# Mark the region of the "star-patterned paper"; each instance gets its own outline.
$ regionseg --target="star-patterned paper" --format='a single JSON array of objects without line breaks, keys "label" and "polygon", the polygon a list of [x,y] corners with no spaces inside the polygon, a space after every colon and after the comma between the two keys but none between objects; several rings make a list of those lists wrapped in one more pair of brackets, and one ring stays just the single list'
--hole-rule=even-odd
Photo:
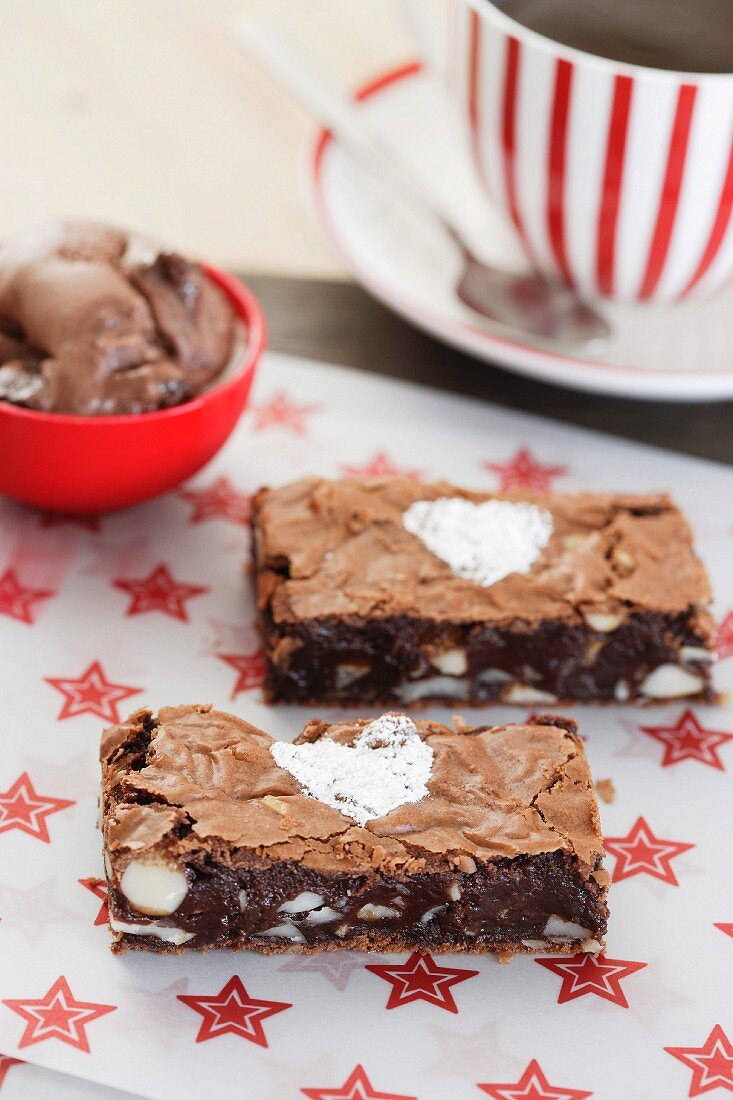
[{"label": "star-patterned paper", "polygon": [[[288,740],[314,715],[337,721],[342,711],[265,706],[262,695],[264,671],[249,569],[251,497],[258,487],[312,474],[440,478],[487,491],[520,485],[557,490],[672,490],[686,510],[716,591],[719,660],[714,672],[721,691],[733,694],[733,660],[725,648],[733,600],[733,472],[430,391],[269,354],[263,362],[250,408],[220,455],[186,484],[157,501],[98,519],[48,519],[12,506],[0,509],[0,627],[3,752],[0,761],[0,1050],[8,1068],[0,1100],[67,1099],[69,1082],[80,1081],[80,1100],[105,1100],[108,1087],[155,1100],[214,1095],[219,1100],[480,1100],[684,1100],[689,1096],[725,1097],[731,1094],[730,970],[733,963],[733,894],[728,873],[733,751],[733,706],[672,702],[652,707],[574,708],[596,780],[612,779],[616,797],[600,805],[611,888],[607,955],[597,958],[547,951],[502,965],[495,957],[468,954],[254,953],[111,954],[98,811],[98,742],[101,730],[139,708],[210,702]],[[473,722],[522,720],[527,710],[499,707],[465,714]],[[460,707],[425,709],[421,714],[447,723]],[[25,533],[31,532],[33,553],[24,558]]]},{"label": "star-patterned paper", "polygon": [[97,898],[100,899],[101,903],[96,914],[94,921],[95,926],[103,925],[107,925],[108,915],[107,884],[106,881],[97,877],[78,879],[80,885],[84,887]]},{"label": "star-patterned paper", "polygon": [[242,526],[247,526],[251,513],[251,498],[249,494],[238,491],[226,476],[218,478],[206,486],[182,489],[180,494],[183,499],[191,503],[192,507],[189,517],[189,523],[197,524],[212,520],[224,520]]},{"label": "star-patterned paper", "polygon": [[387,981],[392,987],[385,1008],[392,1009],[418,1001],[423,1001],[457,1014],[458,1010],[452,991],[452,987],[475,976],[479,971],[462,968],[452,968],[437,964],[430,954],[422,954],[414,952],[404,964],[367,964],[365,969]]},{"label": "star-patterned paper", "polygon": [[494,1100],[586,1100],[593,1095],[590,1091],[559,1087],[550,1083],[536,1060],[532,1060],[522,1074],[520,1079],[513,1083],[479,1083],[478,1087]]},{"label": "star-patterned paper", "polygon": [[59,721],[77,717],[83,714],[92,715],[108,723],[115,723],[120,721],[119,704],[140,692],[139,688],[116,683],[108,680],[100,662],[94,660],[78,678],[52,677],[45,677],[46,681],[63,696],[63,704],[57,716]]},{"label": "star-patterned paper", "polygon": [[206,996],[178,995],[178,999],[203,1017],[196,1039],[198,1043],[225,1035],[236,1035],[263,1047],[268,1045],[263,1023],[267,1018],[291,1008],[291,1004],[253,998],[249,995],[240,978],[235,974],[218,993]]},{"label": "star-patterned paper", "polygon": [[117,1010],[114,1005],[76,1000],[65,977],[61,975],[43,997],[26,999],[3,999],[2,1003],[26,1022],[26,1026],[17,1046],[21,1048],[53,1039],[66,1043],[86,1053],[91,1052],[86,1028],[101,1017]]},{"label": "star-patterned paper", "polygon": [[674,723],[660,726],[642,725],[642,732],[661,743],[664,747],[661,763],[664,768],[686,761],[695,761],[713,768],[724,770],[724,764],[719,750],[733,739],[733,732],[705,728],[693,710],[685,709]]},{"label": "star-patterned paper", "polygon": [[693,848],[692,844],[662,839],[654,835],[644,818],[640,816],[625,837],[605,837],[604,842],[605,850],[617,858],[612,871],[612,882],[618,882],[637,875],[645,874],[674,886],[679,885],[670,861]]},{"label": "star-patterned paper", "polygon": [[0,833],[16,829],[46,843],[50,842],[49,827],[47,821],[48,816],[73,805],[73,800],[61,799],[41,794],[35,790],[31,779],[25,771],[6,791],[0,793]]},{"label": "star-patterned paper", "polygon": [[118,578],[113,581],[113,586],[129,594],[131,598],[125,614],[129,616],[157,611],[184,622],[189,620],[186,604],[192,597],[202,595],[208,591],[208,586],[187,583],[175,580],[166,564],[160,564],[153,569],[146,578]]},{"label": "star-patterned paper", "polygon": [[258,432],[268,429],[278,427],[299,435],[305,435],[307,430],[306,426],[311,415],[319,411],[319,405],[304,405],[293,402],[285,391],[278,391],[265,403],[253,406],[252,410],[253,418],[253,431]]},{"label": "star-patterned paper", "polygon": [[354,464],[346,463],[341,465],[342,476],[354,478],[378,478],[401,477],[413,479],[421,479],[421,470],[397,464],[392,460],[386,451],[377,451],[370,459],[362,464]]},{"label": "star-patterned paper", "polygon": [[35,588],[21,583],[15,570],[11,568],[6,570],[0,577],[0,615],[5,615],[18,621],[31,625],[35,622],[36,611],[35,606],[39,601],[47,600],[55,594],[53,590]]},{"label": "star-patterned paper", "polygon": [[677,1047],[671,1046],[664,1048],[667,1052],[693,1072],[688,1094],[691,1098],[717,1089],[733,1092],[733,1045],[721,1025],[715,1025],[703,1045],[696,1047]]},{"label": "star-patterned paper", "polygon": [[548,491],[555,488],[554,481],[566,473],[568,469],[563,465],[554,465],[541,462],[528,447],[520,447],[513,456],[505,461],[485,461],[485,468],[497,476],[499,490],[526,489],[540,491]]},{"label": "star-patterned paper", "polygon": [[590,994],[627,1009],[629,1005],[622,983],[624,979],[647,966],[645,962],[630,961],[610,958],[606,955],[595,956],[588,954],[578,954],[573,956],[560,956],[556,958],[539,958],[534,960],[541,966],[560,976],[562,981],[557,1000],[560,1005]]},{"label": "star-patterned paper", "polygon": [[311,1100],[417,1100],[417,1098],[374,1089],[362,1065],[357,1065],[353,1071],[340,1087],[312,1088],[303,1088],[299,1091]]},{"label": "star-patterned paper", "polygon": [[0,1054],[0,1089],[8,1073],[13,1066],[23,1064],[23,1060]]},{"label": "star-patterned paper", "polygon": [[218,653],[218,658],[236,671],[236,677],[231,692],[231,699],[236,698],[238,694],[261,686],[264,680],[265,666],[264,656],[261,649],[256,649],[250,653],[236,654]]}]

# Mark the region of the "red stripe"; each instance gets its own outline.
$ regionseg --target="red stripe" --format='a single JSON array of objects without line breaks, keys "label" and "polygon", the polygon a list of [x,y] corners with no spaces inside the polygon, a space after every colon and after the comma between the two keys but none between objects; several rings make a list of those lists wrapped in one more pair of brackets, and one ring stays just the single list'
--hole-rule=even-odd
[{"label": "red stripe", "polygon": [[694,275],[683,291],[681,297],[686,297],[708,271],[715,259],[726,236],[733,211],[733,143],[732,145],[725,178],[711,232],[702,256]]},{"label": "red stripe", "polygon": [[680,197],[693,114],[698,87],[691,85],[682,85],[679,90],[675,115],[670,142],[665,177],[660,197],[657,218],[645,272],[639,293],[640,301],[650,298],[656,289],[662,275],[668,252]]},{"label": "red stripe", "polygon": [[469,56],[468,61],[469,71],[468,75],[469,93],[468,106],[472,152],[475,163],[481,179],[485,182],[482,169],[479,138],[479,77],[481,44],[480,40],[481,32],[480,18],[476,12],[471,11],[470,15],[469,36]]},{"label": "red stripe", "polygon": [[565,218],[565,184],[568,122],[573,73],[573,64],[565,59],[558,59],[556,66],[551,116],[551,124],[548,159],[547,194],[546,217],[550,242],[557,265],[563,277],[568,283],[572,282],[566,249]]},{"label": "red stripe", "polygon": [[612,294],[614,289],[616,232],[622,192],[622,183],[632,96],[634,83],[632,77],[618,75],[615,79],[602,188],[597,228],[597,283],[600,294]]},{"label": "red stripe", "polygon": [[504,176],[507,201],[511,218],[527,250],[528,242],[518,203],[516,180],[516,121],[521,50],[519,41],[514,37],[508,37],[506,41],[506,49],[502,112],[502,136]]}]

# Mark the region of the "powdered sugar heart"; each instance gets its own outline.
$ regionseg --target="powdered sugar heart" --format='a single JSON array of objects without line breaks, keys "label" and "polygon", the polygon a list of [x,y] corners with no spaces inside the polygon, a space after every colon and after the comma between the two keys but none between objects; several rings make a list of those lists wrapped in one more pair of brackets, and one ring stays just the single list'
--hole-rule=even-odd
[{"label": "powdered sugar heart", "polygon": [[366,726],[350,746],[340,744],[327,738],[311,743],[296,745],[278,742],[270,746],[270,751],[277,765],[290,773],[300,785],[304,793],[333,807],[363,826],[368,820],[381,817],[402,805],[419,801],[428,794],[427,785],[432,774],[433,750],[419,735],[413,721],[405,715],[387,714]]},{"label": "powdered sugar heart", "polygon": [[553,519],[549,512],[533,504],[500,500],[489,500],[477,504],[465,499],[444,497],[433,501],[415,501],[403,514],[403,526],[411,533],[417,536],[432,553],[449,565],[453,573],[487,588],[512,573],[528,573],[549,541],[553,531]]}]

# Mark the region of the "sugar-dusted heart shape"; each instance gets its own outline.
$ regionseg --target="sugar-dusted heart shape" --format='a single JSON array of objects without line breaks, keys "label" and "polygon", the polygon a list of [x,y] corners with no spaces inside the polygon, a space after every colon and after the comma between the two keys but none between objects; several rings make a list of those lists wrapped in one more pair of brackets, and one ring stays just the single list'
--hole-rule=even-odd
[{"label": "sugar-dusted heart shape", "polygon": [[362,826],[370,819],[382,817],[403,804],[416,802],[427,796],[433,763],[433,750],[420,736],[412,720],[405,715],[387,714],[365,726],[350,747],[326,738],[312,743],[297,745],[280,742],[271,745],[270,750],[275,762],[294,777],[306,794],[333,807]]},{"label": "sugar-dusted heart shape", "polygon": [[462,498],[444,497],[433,500],[417,500],[403,514],[403,526],[411,533],[417,536],[433,554],[448,564],[454,574],[487,588],[512,573],[528,573],[551,538],[554,520],[548,511],[530,503],[499,500],[490,500],[478,503]]}]

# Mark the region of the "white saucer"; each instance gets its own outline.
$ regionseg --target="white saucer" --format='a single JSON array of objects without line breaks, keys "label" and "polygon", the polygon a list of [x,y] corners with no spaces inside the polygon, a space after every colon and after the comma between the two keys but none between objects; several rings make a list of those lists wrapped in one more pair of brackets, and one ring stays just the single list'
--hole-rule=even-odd
[{"label": "white saucer", "polygon": [[[457,255],[438,229],[423,222],[363,171],[325,132],[321,132],[308,162],[317,218],[352,275],[380,300],[420,328],[484,360],[551,383],[599,393],[673,401],[700,401],[733,397],[733,286],[711,300],[691,301],[670,308],[621,306],[603,307],[615,331],[598,358],[577,358],[556,354],[528,338],[521,341],[481,329],[453,293],[458,265]],[[482,255],[517,266],[517,248],[500,215],[488,211],[470,167],[450,131],[448,108],[435,82],[413,63],[373,81],[359,92],[356,100],[387,143],[399,143],[402,151],[443,185],[452,202],[459,194],[461,219],[481,226]]]}]

